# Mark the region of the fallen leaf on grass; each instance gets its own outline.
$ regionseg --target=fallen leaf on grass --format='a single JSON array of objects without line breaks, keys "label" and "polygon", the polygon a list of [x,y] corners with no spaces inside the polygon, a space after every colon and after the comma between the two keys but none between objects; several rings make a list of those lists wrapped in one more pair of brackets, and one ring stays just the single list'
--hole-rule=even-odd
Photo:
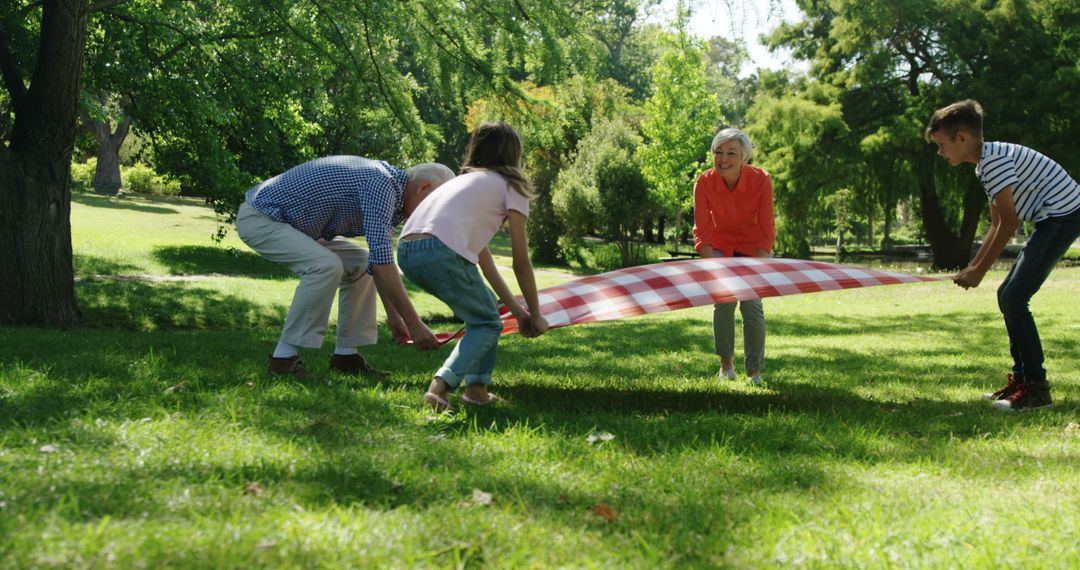
[{"label": "fallen leaf on grass", "polygon": [[472,502],[477,505],[484,506],[490,506],[493,502],[493,494],[485,492],[479,489],[473,489],[472,494]]},{"label": "fallen leaf on grass", "polygon": [[249,481],[245,483],[243,493],[246,495],[259,496],[263,496],[265,493],[265,489],[260,485],[258,483]]},{"label": "fallen leaf on grass", "polygon": [[595,444],[599,442],[604,442],[613,440],[615,437],[614,435],[608,432],[595,432],[587,436],[587,442],[591,444]]},{"label": "fallen leaf on grass", "polygon": [[59,451],[59,448],[51,444],[47,444],[39,448],[39,452],[44,453],[55,453]]},{"label": "fallen leaf on grass", "polygon": [[567,495],[563,494],[564,495],[559,495],[555,501],[559,504],[565,504],[569,503],[569,498]]},{"label": "fallen leaf on grass", "polygon": [[273,541],[261,543],[255,545],[254,548],[257,550],[265,550],[277,547],[277,543]]},{"label": "fallen leaf on grass", "polygon": [[1065,432],[1070,433],[1076,432],[1080,431],[1080,423],[1075,422],[1071,422],[1065,426]]},{"label": "fallen leaf on grass", "polygon": [[164,390],[164,393],[169,393],[180,392],[186,389],[187,385],[186,381],[182,381]]},{"label": "fallen leaf on grass", "polygon": [[255,382],[251,381],[248,381],[244,383],[247,388],[253,388],[256,386]]},{"label": "fallen leaf on grass", "polygon": [[590,511],[597,516],[601,518],[607,523],[614,522],[618,517],[618,513],[608,505],[604,503],[598,503],[590,507]]}]

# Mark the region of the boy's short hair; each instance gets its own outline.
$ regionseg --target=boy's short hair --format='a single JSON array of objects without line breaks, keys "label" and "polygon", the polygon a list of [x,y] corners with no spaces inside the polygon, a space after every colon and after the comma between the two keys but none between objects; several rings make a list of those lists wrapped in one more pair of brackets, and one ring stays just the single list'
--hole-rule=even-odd
[{"label": "boy's short hair", "polygon": [[954,138],[959,130],[965,130],[981,139],[983,124],[983,111],[981,105],[973,99],[956,102],[935,111],[928,124],[924,133],[924,139],[928,142],[933,142],[932,136],[935,132],[942,131],[947,134],[950,138]]}]

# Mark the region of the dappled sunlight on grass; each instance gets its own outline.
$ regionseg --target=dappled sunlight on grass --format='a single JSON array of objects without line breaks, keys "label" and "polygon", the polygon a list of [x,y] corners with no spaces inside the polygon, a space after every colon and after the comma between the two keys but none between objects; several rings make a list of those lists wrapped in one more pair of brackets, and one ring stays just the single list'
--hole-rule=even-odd
[{"label": "dappled sunlight on grass", "polygon": [[[360,350],[375,366],[393,371],[387,380],[330,373],[334,326],[322,350],[302,350],[313,379],[268,378],[264,361],[277,340],[297,279],[235,243],[220,247],[206,243],[206,209],[183,201],[135,201],[136,210],[88,197],[76,200],[77,214],[101,223],[77,229],[77,290],[85,326],[74,330],[0,327],[0,567],[70,566],[317,567],[560,567],[1017,566],[1034,553],[1065,568],[1080,564],[1074,545],[1080,489],[1080,385],[1077,298],[1080,268],[1057,270],[1033,303],[1047,353],[1056,406],[1034,414],[994,413],[978,396],[1001,385],[1010,360],[994,291],[1004,274],[993,271],[979,289],[963,292],[950,283],[891,286],[767,299],[766,384],[753,387],[742,374],[741,341],[736,341],[738,380],[718,380],[709,307],[555,329],[539,338],[503,337],[492,390],[503,400],[483,409],[460,407],[442,416],[423,409],[420,396],[453,345],[425,353],[394,345],[382,325],[378,344]],[[444,304],[405,283],[422,317],[446,331],[459,326]],[[561,274],[537,274],[545,285],[566,281]],[[510,251],[503,242],[494,248],[504,264]]]}]

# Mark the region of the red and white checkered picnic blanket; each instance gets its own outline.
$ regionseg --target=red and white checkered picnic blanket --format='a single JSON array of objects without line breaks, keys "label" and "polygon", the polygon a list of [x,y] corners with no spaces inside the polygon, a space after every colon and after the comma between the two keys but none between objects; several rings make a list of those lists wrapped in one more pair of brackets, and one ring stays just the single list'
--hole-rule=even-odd
[{"label": "red and white checkered picnic blanket", "polygon": [[[908,275],[829,263],[781,258],[759,258],[737,257],[692,259],[638,266],[582,278],[538,291],[542,313],[552,328],[714,304],[795,294],[894,284],[939,281],[949,278]],[[503,307],[503,334],[518,331],[518,321]],[[464,335],[462,330],[455,333],[437,335],[441,343]]]}]

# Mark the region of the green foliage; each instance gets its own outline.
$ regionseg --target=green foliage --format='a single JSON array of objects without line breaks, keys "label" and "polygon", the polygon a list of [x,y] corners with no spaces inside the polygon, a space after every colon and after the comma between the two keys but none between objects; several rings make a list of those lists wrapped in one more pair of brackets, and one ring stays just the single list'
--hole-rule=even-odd
[{"label": "green foliage", "polygon": [[986,140],[1006,140],[1038,148],[1074,170],[1080,163],[1073,149],[1080,132],[1080,111],[1062,95],[1077,87],[1076,76],[1070,72],[1080,60],[1080,40],[1074,30],[1080,14],[1080,3],[1051,0],[996,2],[957,0],[946,2],[873,0],[865,2],[819,2],[802,4],[806,20],[781,26],[772,36],[773,45],[791,48],[796,57],[812,62],[811,75],[816,82],[831,86],[830,104],[839,103],[850,134],[846,144],[818,149],[815,159],[822,164],[841,164],[857,177],[846,184],[857,190],[856,203],[878,202],[884,210],[905,196],[920,194],[926,207],[921,213],[938,266],[965,264],[985,202],[968,168],[947,168],[934,156],[933,149],[921,141],[921,130],[934,109],[959,99],[976,97],[987,111]]},{"label": "green foliage", "polygon": [[784,253],[808,253],[813,220],[817,219],[824,211],[822,203],[824,197],[851,180],[851,165],[838,159],[824,160],[824,156],[835,156],[843,151],[849,130],[843,118],[840,104],[830,100],[831,90],[816,88],[810,90],[781,97],[765,94],[759,96],[750,110],[747,132],[756,147],[755,162],[772,175],[778,217],[784,221],[778,227],[778,248]]},{"label": "green foliage", "polygon": [[709,145],[721,119],[721,110],[716,94],[708,91],[705,80],[705,49],[703,43],[682,33],[667,36],[664,41],[665,51],[651,70],[653,94],[644,105],[646,119],[641,127],[646,141],[640,152],[643,173],[650,186],[652,199],[667,215],[676,215],[689,208],[692,200],[692,185],[709,153]]},{"label": "green foliage", "polygon": [[578,239],[595,231],[615,243],[620,254],[620,267],[642,263],[644,251],[636,239],[645,217],[652,209],[638,153],[642,141],[633,126],[618,118],[596,123],[592,131],[581,142],[572,164],[560,173],[553,190],[553,205],[569,236]]},{"label": "green foliage", "polygon": [[610,271],[625,267],[623,256],[617,243],[607,243],[590,250],[595,268],[600,271]]},{"label": "green foliage", "polygon": [[836,235],[836,260],[839,261],[841,256],[844,252],[844,235],[852,229],[852,218],[853,204],[852,204],[854,193],[850,188],[841,188],[825,198],[825,205],[831,209],[833,213],[833,224]]},{"label": "green foliage", "polygon": [[122,169],[123,184],[124,188],[132,192],[168,196],[175,196],[180,194],[180,185],[179,181],[168,176],[158,174],[150,167],[144,164],[138,163],[132,166]]},{"label": "green foliage", "polygon": [[73,162],[71,166],[71,177],[72,191],[82,193],[93,192],[92,182],[95,176],[97,159],[92,157],[85,162]]},{"label": "green foliage", "polygon": [[615,116],[627,116],[632,120],[639,112],[626,103],[626,89],[609,79],[597,81],[579,75],[553,87],[527,86],[523,99],[510,101],[494,97],[480,98],[470,106],[465,122],[471,127],[485,120],[503,120],[513,125],[523,137],[526,170],[532,181],[537,194],[530,211],[529,240],[533,258],[543,262],[565,261],[564,252],[558,240],[566,230],[553,202],[553,189],[557,178],[566,167],[582,139],[588,135],[596,123]]}]

